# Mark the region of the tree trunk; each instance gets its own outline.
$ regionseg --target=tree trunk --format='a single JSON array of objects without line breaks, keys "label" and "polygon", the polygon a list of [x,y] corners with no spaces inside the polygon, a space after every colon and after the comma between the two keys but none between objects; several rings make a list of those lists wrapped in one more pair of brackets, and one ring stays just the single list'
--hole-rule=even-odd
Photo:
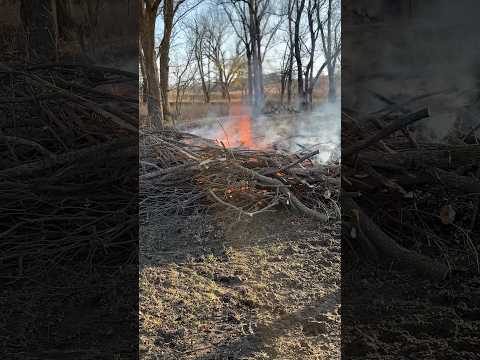
[{"label": "tree trunk", "polygon": [[294,55],[294,34],[292,24],[293,26],[293,16],[292,18],[293,11],[293,7],[291,1],[293,0],[289,0],[288,9],[288,22],[289,44],[289,65],[288,69],[287,88],[287,93],[288,105],[291,105],[292,93],[292,78]]},{"label": "tree trunk", "polygon": [[250,51],[247,51],[247,64],[248,88],[248,100],[249,104],[252,104],[253,96],[253,83],[252,64],[252,55]]},{"label": "tree trunk", "polygon": [[205,78],[205,74],[203,70],[203,61],[201,57],[201,54],[196,53],[197,65],[199,72],[201,80],[202,90],[204,97],[204,102],[208,104],[209,102],[210,104],[210,97],[209,90],[208,90]]},{"label": "tree trunk", "polygon": [[302,109],[305,105],[305,91],[303,77],[303,68],[301,55],[300,32],[300,25],[301,15],[303,11],[305,4],[305,0],[301,0],[300,5],[297,4],[295,24],[294,43],[295,56],[297,67],[297,71],[298,91],[299,99],[301,102]]},{"label": "tree trunk", "polygon": [[328,89],[328,98],[329,102],[333,103],[336,102],[337,97],[336,90],[336,83],[334,67],[333,66],[329,66],[327,67],[328,73],[328,83],[329,81]]},{"label": "tree trunk", "polygon": [[305,103],[305,96],[304,87],[303,74],[302,70],[303,70],[302,62],[300,53],[298,50],[298,56],[296,50],[296,54],[295,56],[297,64],[297,78],[298,94],[302,109]]},{"label": "tree trunk", "polygon": [[283,107],[284,101],[286,88],[287,82],[287,74],[286,69],[281,75],[281,82],[280,101],[280,105],[282,105]]},{"label": "tree trunk", "polygon": [[264,105],[264,89],[263,68],[262,59],[261,44],[260,29],[260,25],[257,20],[256,31],[256,45],[258,64],[258,105],[257,103],[258,109],[262,109]]},{"label": "tree trunk", "polygon": [[164,31],[162,40],[159,47],[160,88],[161,92],[162,107],[164,120],[166,121],[170,120],[170,113],[168,97],[169,81],[169,53],[173,26],[174,8],[173,0],[164,0],[164,6],[163,10],[164,20]]},{"label": "tree trunk", "polygon": [[161,102],[158,80],[158,71],[156,63],[155,49],[154,45],[155,39],[155,33],[156,9],[151,9],[148,5],[147,9],[143,9],[141,34],[141,41],[144,64],[144,82],[147,106],[149,115],[153,126],[158,128],[162,127]]},{"label": "tree trunk", "polygon": [[287,80],[287,99],[288,105],[291,105],[292,93],[292,82],[293,62],[293,52],[291,48],[290,50],[290,55],[288,71]]},{"label": "tree trunk", "polygon": [[139,55],[140,71],[141,77],[143,82],[141,92],[142,90],[142,102],[145,103],[147,102],[148,93],[147,92],[146,79],[145,62],[145,58],[143,54],[141,40],[140,42]]},{"label": "tree trunk", "polygon": [[250,29],[249,27],[250,34],[252,58],[253,76],[253,91],[254,111],[259,112],[263,108],[264,102],[263,79],[262,66],[260,26],[257,11],[257,4],[249,8],[250,14]]}]

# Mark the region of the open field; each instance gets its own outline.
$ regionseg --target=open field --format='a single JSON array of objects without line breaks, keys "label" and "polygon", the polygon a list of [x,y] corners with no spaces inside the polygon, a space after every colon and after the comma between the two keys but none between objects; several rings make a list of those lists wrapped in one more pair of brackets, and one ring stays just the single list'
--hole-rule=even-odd
[{"label": "open field", "polygon": [[[245,91],[239,90],[234,90],[230,91],[230,104],[227,99],[223,98],[219,91],[213,91],[210,95],[210,102],[206,104],[200,89],[189,89],[182,95],[177,104],[176,91],[172,89],[169,93],[169,102],[171,112],[175,114],[178,107],[179,112],[176,116],[176,122],[180,123],[201,118],[225,116],[228,115],[231,104],[237,105],[246,101]],[[269,111],[272,107],[280,105],[281,101],[279,84],[274,83],[265,86],[265,109]],[[319,86],[313,91],[313,98],[314,106],[326,101],[328,89],[328,80],[323,76],[319,82]],[[296,95],[296,87],[292,86],[292,99],[291,104],[287,104],[286,94],[285,93],[284,105],[293,109],[298,107]],[[146,104],[141,98],[140,103],[140,112],[141,116],[147,116],[148,112]],[[340,89],[340,79],[338,79],[337,89]],[[340,90],[337,95],[340,96]]]}]

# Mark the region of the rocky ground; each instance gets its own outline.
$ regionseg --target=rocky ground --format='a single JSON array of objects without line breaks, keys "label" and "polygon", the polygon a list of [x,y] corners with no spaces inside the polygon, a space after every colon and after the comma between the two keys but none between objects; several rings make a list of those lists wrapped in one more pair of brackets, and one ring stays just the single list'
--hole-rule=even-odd
[{"label": "rocky ground", "polygon": [[212,217],[192,216],[186,219],[151,220],[142,228],[140,264],[140,350],[142,359],[338,359],[340,355],[340,224],[323,225],[282,211],[272,213],[264,213],[249,219],[240,219],[224,215]]}]

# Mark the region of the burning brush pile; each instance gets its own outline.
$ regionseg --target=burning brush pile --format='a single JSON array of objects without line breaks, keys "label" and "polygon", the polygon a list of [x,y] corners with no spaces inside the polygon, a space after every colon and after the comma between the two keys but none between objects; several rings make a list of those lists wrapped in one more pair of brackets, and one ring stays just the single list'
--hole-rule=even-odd
[{"label": "burning brush pile", "polygon": [[136,75],[112,69],[75,65],[8,66],[0,64],[0,153],[0,190],[2,197],[0,216],[0,267],[12,279],[21,276],[37,276],[65,262],[80,261],[89,264],[127,260],[137,241],[133,235],[137,210],[135,188],[137,179],[137,173],[125,163],[125,159],[137,160],[137,128],[138,96],[123,96],[106,91],[108,87],[123,85],[136,89],[138,79]]},{"label": "burning brush pile", "polygon": [[[412,125],[431,116],[427,107],[413,112],[401,105],[388,101],[384,109],[373,114],[360,114],[344,109],[342,116],[342,201],[344,237],[355,250],[374,262],[383,262],[390,266],[394,264],[403,270],[412,271],[424,277],[439,280],[444,279],[449,273],[466,271],[476,273],[480,270],[478,251],[480,242],[479,209],[480,179],[480,146],[470,130],[460,134],[454,142],[422,143],[412,130]],[[408,103],[418,107],[414,99]]]},{"label": "burning brush pile", "polygon": [[311,160],[319,151],[313,151],[290,154],[272,150],[259,150],[240,148],[228,148],[219,143],[190,134],[169,129],[154,132],[146,131],[141,135],[140,146],[142,153],[141,198],[141,211],[145,222],[151,216],[188,215],[207,212],[214,207],[230,211],[239,215],[252,216],[267,211],[274,211],[282,206],[292,209],[322,222],[340,218],[340,210],[338,205],[340,185],[340,163],[334,163],[318,166]]}]

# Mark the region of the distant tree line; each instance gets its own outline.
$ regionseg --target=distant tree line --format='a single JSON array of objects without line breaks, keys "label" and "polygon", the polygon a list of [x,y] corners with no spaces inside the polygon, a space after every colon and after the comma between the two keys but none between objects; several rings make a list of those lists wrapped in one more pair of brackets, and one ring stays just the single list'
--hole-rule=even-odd
[{"label": "distant tree line", "polygon": [[[212,89],[220,89],[223,99],[230,101],[231,86],[237,82],[246,79],[245,90],[246,99],[256,111],[261,111],[265,103],[264,65],[267,53],[273,48],[284,47],[283,58],[278,60],[280,76],[281,99],[282,103],[298,102],[299,107],[305,109],[312,108],[313,92],[323,71],[327,71],[329,87],[328,97],[331,102],[336,100],[336,87],[335,74],[339,63],[341,44],[340,0],[147,0],[139,0],[141,5],[140,40],[140,66],[143,83],[143,96],[155,127],[172,120],[178,109],[170,110],[169,93],[172,89],[171,78],[175,79],[174,83],[176,99],[181,96],[189,85],[200,84],[205,104],[210,102]],[[175,37],[184,38],[180,61],[171,72],[172,46]],[[156,34],[162,34],[157,42]],[[293,88],[296,84],[296,97]],[[156,29],[158,23],[162,28]]]}]

